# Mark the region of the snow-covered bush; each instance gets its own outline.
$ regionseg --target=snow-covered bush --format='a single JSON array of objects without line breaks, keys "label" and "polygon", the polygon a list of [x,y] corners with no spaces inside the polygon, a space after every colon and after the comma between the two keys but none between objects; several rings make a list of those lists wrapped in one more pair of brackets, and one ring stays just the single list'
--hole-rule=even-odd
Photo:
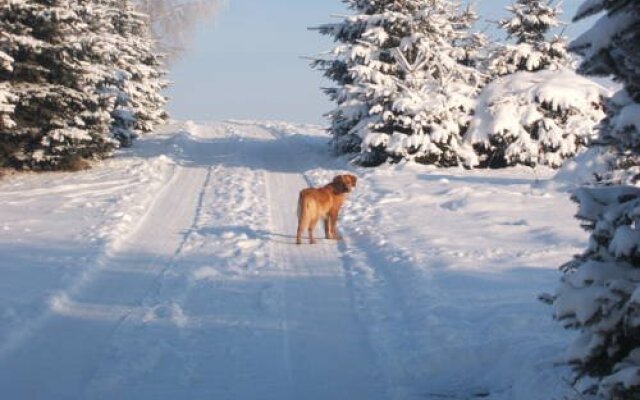
[{"label": "snow-covered bush", "polygon": [[328,94],[337,104],[336,109],[329,113],[332,123],[333,144],[338,152],[361,151],[358,161],[365,165],[376,165],[387,160],[411,159],[423,163],[442,165],[464,164],[474,151],[462,142],[462,136],[468,125],[473,106],[473,99],[484,78],[474,67],[474,45],[478,44],[477,36],[472,36],[468,30],[475,17],[472,12],[460,10],[455,3],[444,0],[426,2],[417,0],[388,1],[365,1],[347,0],[347,5],[358,14],[347,17],[340,23],[320,26],[320,32],[332,36],[340,43],[329,55],[315,62],[314,66],[325,70],[325,76],[335,81],[338,87],[327,89]]},{"label": "snow-covered bush", "polygon": [[143,16],[133,13],[128,0],[8,0],[0,3],[0,48],[12,62],[12,70],[0,73],[0,85],[10,93],[15,104],[11,123],[3,126],[0,132],[0,165],[18,168],[43,169],[75,168],[79,160],[107,156],[120,144],[117,139],[126,142],[139,131],[149,129],[152,121],[157,121],[163,114],[160,109],[165,100],[158,94],[162,86],[158,64],[149,47],[151,42],[145,29]]},{"label": "snow-covered bush", "polygon": [[545,165],[552,167],[560,167],[566,159],[575,155],[594,139],[596,125],[605,117],[602,105],[604,97],[609,95],[607,90],[593,81],[578,75],[570,69],[561,69],[556,71],[544,70],[533,73],[529,72],[519,72],[498,78],[485,87],[478,99],[475,114],[465,140],[474,145],[480,156],[477,162],[482,167],[500,167],[518,164],[522,164],[530,166]]},{"label": "snow-covered bush", "polygon": [[564,275],[555,294],[547,299],[553,303],[556,318],[563,322],[566,327],[579,330],[579,336],[567,351],[566,359],[575,369],[577,382],[587,395],[597,399],[627,400],[640,398],[640,189],[638,185],[638,162],[640,153],[640,2],[623,0],[588,0],[579,8],[576,20],[605,11],[593,27],[573,42],[570,46],[585,58],[579,70],[587,74],[611,75],[624,85],[624,89],[617,95],[601,128],[599,140],[603,150],[609,154],[611,172],[600,176],[601,181],[597,187],[578,190],[573,197],[580,204],[578,216],[591,233],[588,247],[585,252],[563,267]]},{"label": "snow-covered bush", "polygon": [[567,52],[565,39],[557,36],[547,39],[550,30],[561,25],[557,18],[561,10],[546,0],[518,0],[507,9],[513,17],[499,21],[500,26],[515,43],[497,44],[489,58],[488,71],[495,80],[486,86],[479,97],[475,115],[465,138],[466,142],[472,144],[479,156],[474,165],[493,167],[501,167],[518,164],[533,166],[540,164],[559,168],[566,159],[574,156],[593,139],[595,125],[604,117],[603,98],[607,93],[596,84],[573,73],[571,69],[572,61]]},{"label": "snow-covered bush", "polygon": [[490,58],[488,68],[490,73],[500,76],[520,71],[535,71],[569,66],[571,61],[566,48],[566,40],[562,37],[555,35],[548,39],[547,37],[550,30],[561,25],[557,18],[561,12],[559,6],[553,6],[548,0],[518,0],[506,9],[513,15],[508,19],[499,20],[499,27],[506,32],[508,39],[515,39],[515,44],[508,43],[498,44]]}]

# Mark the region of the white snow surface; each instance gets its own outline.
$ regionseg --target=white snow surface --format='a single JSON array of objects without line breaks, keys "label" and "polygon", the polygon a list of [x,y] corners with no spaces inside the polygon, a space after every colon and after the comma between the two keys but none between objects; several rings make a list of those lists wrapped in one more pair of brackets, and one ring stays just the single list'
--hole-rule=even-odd
[{"label": "white snow surface", "polygon": [[[329,155],[326,134],[318,127],[285,123],[228,121],[219,123],[173,123],[91,170],[77,173],[22,174],[0,180],[0,393],[6,399],[364,399],[441,399],[546,400],[567,395],[569,370],[555,365],[571,336],[552,320],[552,309],[536,300],[537,295],[558,285],[558,266],[585,247],[587,236],[572,217],[577,209],[566,194],[542,184],[553,175],[550,170],[519,168],[496,171],[443,170],[408,164],[361,170]],[[323,184],[343,171],[358,175],[359,181],[344,209],[339,226],[345,241],[320,240],[318,245],[294,245],[297,193],[306,186]]]}]

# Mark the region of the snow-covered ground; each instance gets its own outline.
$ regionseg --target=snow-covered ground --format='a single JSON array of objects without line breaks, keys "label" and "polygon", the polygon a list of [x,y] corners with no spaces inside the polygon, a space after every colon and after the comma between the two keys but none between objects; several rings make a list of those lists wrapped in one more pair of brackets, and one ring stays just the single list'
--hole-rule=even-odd
[{"label": "snow-covered ground", "polygon": [[[6,399],[435,399],[550,400],[569,392],[567,369],[553,365],[570,338],[551,318],[551,309],[535,300],[538,294],[555,289],[559,274],[556,268],[584,247],[587,236],[572,217],[576,211],[567,194],[544,182],[553,174],[524,168],[495,171],[441,170],[409,165],[359,169],[329,155],[325,136],[319,128],[285,123],[231,122],[208,124],[176,123],[89,171],[72,174],[63,173],[13,176],[0,182],[0,394]],[[322,184],[344,170],[359,175],[359,185],[346,206],[339,226],[346,239],[339,243],[323,240],[317,245],[294,246],[296,193],[305,186]]]}]

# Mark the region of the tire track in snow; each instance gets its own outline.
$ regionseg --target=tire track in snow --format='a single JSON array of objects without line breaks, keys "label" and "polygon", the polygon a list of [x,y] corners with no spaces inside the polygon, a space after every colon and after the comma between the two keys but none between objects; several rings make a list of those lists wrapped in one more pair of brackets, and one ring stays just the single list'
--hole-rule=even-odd
[{"label": "tire track in snow", "polygon": [[[439,349],[442,345],[442,322],[435,313],[423,311],[439,307],[448,295],[441,287],[436,275],[439,264],[443,262],[427,243],[423,244],[430,256],[417,262],[414,254],[409,253],[404,246],[391,240],[384,231],[376,230],[375,226],[391,226],[394,222],[381,207],[373,213],[365,212],[361,204],[353,204],[358,210],[360,226],[349,228],[351,238],[357,245],[356,250],[349,255],[360,275],[371,277],[362,281],[363,286],[362,295],[370,305],[368,311],[372,326],[379,334],[374,336],[386,365],[390,367],[389,376],[393,379],[390,385],[394,390],[393,399],[428,399],[449,398],[462,400],[483,397],[487,389],[469,384],[463,375],[450,377],[451,381],[446,389],[439,388],[442,392],[429,388],[429,377],[436,374],[443,359],[431,361],[427,358],[428,353],[421,359],[419,355],[424,354],[426,349]],[[397,193],[389,193],[385,188],[369,187],[366,195],[357,200],[373,204],[384,202],[388,198],[403,197]],[[418,270],[417,263],[427,265]],[[372,291],[367,282],[378,289]]]},{"label": "tire track in snow", "polygon": [[[291,324],[290,326],[286,305],[285,285],[283,281],[279,280],[276,286],[276,292],[275,297],[277,298],[278,310],[281,319],[282,335],[282,358],[287,379],[285,384],[288,391],[292,392],[295,385],[293,373],[290,334]],[[269,206],[268,221],[269,228],[276,226],[273,215],[273,208],[274,198],[271,184],[267,184],[266,198]],[[274,250],[273,246],[270,246],[270,259],[275,264],[278,255]],[[264,174],[266,183],[269,181],[269,175],[265,172]]]},{"label": "tire track in snow", "polygon": [[[413,260],[400,249],[392,248],[382,250],[378,244],[362,233],[375,228],[371,226],[357,227],[350,226],[348,221],[341,223],[343,232],[348,232],[344,241],[338,243],[337,247],[354,315],[362,331],[363,339],[375,354],[378,371],[377,377],[383,382],[386,389],[386,398],[403,400],[424,398],[425,394],[418,389],[421,385],[407,368],[407,360],[412,357],[411,346],[419,345],[407,335],[412,319],[406,314],[408,309],[400,283],[396,282],[395,275],[386,264],[392,264],[400,270],[411,270]],[[310,163],[314,168],[302,174],[308,186],[319,186],[332,179],[336,172],[332,171],[339,159],[330,159],[326,157],[313,157]],[[350,213],[368,214],[368,208],[352,200],[347,202],[342,216],[343,220],[352,220]],[[356,192],[370,190],[368,182],[361,180]],[[283,138],[282,134],[276,129],[268,127],[269,131],[277,138]],[[309,143],[307,150],[313,152],[318,150],[317,144]],[[438,296],[439,290],[434,286],[431,291],[433,299]],[[343,168],[357,174],[351,167],[345,164]],[[290,149],[290,154],[300,153],[299,150]],[[391,252],[393,256],[393,263],[387,259]],[[374,199],[370,204],[375,204],[381,199]],[[398,265],[400,259],[407,261]],[[360,208],[357,212],[354,207]]]},{"label": "tire track in snow", "polygon": [[[0,385],[27,377],[32,380],[16,390],[16,399],[21,397],[20,389],[45,394],[52,398],[143,398],[153,392],[166,399],[184,398],[184,392],[195,398],[329,399],[338,398],[388,398],[386,382],[356,306],[349,266],[343,263],[340,249],[335,243],[298,247],[292,244],[296,221],[295,206],[298,191],[309,184],[309,177],[302,172],[317,164],[311,149],[298,150],[286,139],[255,125],[247,125],[237,141],[227,142],[230,157],[215,159],[217,170],[203,168],[206,151],[220,145],[201,143],[187,136],[177,138],[176,144],[185,143],[179,155],[190,162],[177,167],[171,181],[151,205],[133,234],[117,238],[105,262],[79,289],[57,299],[55,314],[35,332],[27,349],[17,348],[9,373],[0,378]],[[261,247],[238,248],[253,240],[267,246],[271,255],[251,261],[247,253],[263,251]],[[269,190],[266,201],[254,197]],[[255,262],[250,268],[237,263]]]},{"label": "tire track in snow", "polygon": [[[415,385],[405,364],[407,349],[413,345],[403,331],[407,327],[410,320],[406,314],[406,304],[404,300],[402,287],[395,283],[394,276],[387,271],[386,258],[387,254],[379,249],[380,245],[371,241],[370,236],[376,225],[355,227],[348,225],[353,219],[350,214],[368,213],[368,209],[352,199],[347,203],[341,219],[346,220],[341,224],[345,239],[337,245],[345,275],[349,285],[355,312],[373,352],[375,353],[380,370],[380,379],[384,380],[387,391],[387,398],[403,400],[424,398],[424,394],[415,391]],[[315,170],[309,179],[315,186],[332,178],[326,170]],[[368,182],[361,180],[356,191],[370,191]],[[399,269],[409,269],[410,265],[393,265]]]},{"label": "tire track in snow", "polygon": [[[181,276],[174,276],[174,270],[180,267],[179,260],[199,222],[204,206],[205,195],[215,168],[212,166],[207,168],[189,168],[181,167],[178,175],[180,179],[194,182],[190,190],[180,191],[182,196],[197,199],[193,208],[193,214],[190,225],[185,229],[172,231],[181,236],[174,251],[166,260],[146,292],[139,298],[137,307],[131,309],[121,320],[114,331],[93,374],[87,381],[85,392],[85,398],[110,397],[128,383],[151,369],[160,356],[156,349],[151,349],[147,343],[154,340],[153,336],[144,331],[145,325],[151,322],[158,322],[179,327],[188,323],[188,317],[179,305],[178,298],[168,295],[162,291],[169,291],[174,294],[175,290],[165,289],[176,279],[181,280]],[[166,347],[164,343],[155,341],[161,347]],[[120,393],[117,398],[122,398]]]},{"label": "tire track in snow", "polygon": [[[146,204],[147,210],[141,215],[135,224],[124,229],[119,226],[121,222],[116,221],[115,225],[111,227],[112,233],[107,235],[106,242],[89,267],[84,270],[76,277],[62,290],[57,291],[55,295],[50,298],[49,302],[40,314],[14,329],[0,345],[0,363],[29,340],[50,321],[61,308],[67,307],[70,302],[70,298],[85,289],[110,262],[114,252],[123,241],[132,236],[143,226],[149,215],[149,210],[153,208],[156,200],[154,199]],[[168,175],[151,184],[159,197],[166,191],[176,174],[175,168],[172,167]],[[47,189],[29,191],[34,195],[48,193]],[[118,232],[123,230],[127,231],[124,237],[113,236],[113,232]],[[127,311],[123,311],[116,317],[111,316],[111,319],[120,319]],[[56,188],[49,190],[53,193],[59,193],[61,189]],[[64,185],[63,188],[66,192],[73,185]],[[81,184],[84,189],[89,184]],[[104,186],[109,185],[105,183],[96,186]]]},{"label": "tire track in snow", "polygon": [[[412,349],[416,345],[408,334],[411,320],[406,313],[407,308],[403,293],[402,287],[396,283],[394,275],[387,270],[388,266],[387,254],[377,249],[378,245],[357,234],[353,234],[350,238],[346,239],[345,249],[343,256],[353,276],[355,289],[359,300],[362,317],[366,322],[371,341],[384,368],[391,399],[405,400],[412,399],[424,399],[425,395],[416,391],[416,382],[406,364],[407,359],[412,357]],[[392,267],[399,269],[409,269],[412,265],[395,262]]]},{"label": "tire track in snow", "polygon": [[[172,234],[182,225],[194,208],[188,205],[192,199],[193,188],[202,185],[197,176],[185,180],[184,168],[177,166],[175,172],[139,221],[137,229],[125,238],[115,238],[114,243],[98,261],[96,267],[87,271],[82,278],[52,300],[51,311],[42,317],[30,328],[28,350],[15,344],[11,350],[13,368],[1,368],[7,371],[0,379],[0,386],[8,385],[10,381],[30,376],[40,381],[32,387],[24,385],[18,389],[35,393],[42,392],[55,397],[76,398],[95,373],[108,345],[129,318],[140,318],[145,311],[140,302],[151,291],[169,267],[182,238]],[[44,372],[55,367],[60,371],[56,375]],[[17,391],[16,399],[27,394]]]},{"label": "tire track in snow", "polygon": [[[381,351],[390,353],[396,361],[398,373],[395,380],[396,398],[441,398],[470,399],[483,397],[495,399],[520,398],[525,391],[514,389],[533,375],[527,367],[529,359],[539,363],[543,356],[528,354],[532,345],[542,341],[536,335],[537,328],[532,326],[520,331],[523,321],[531,320],[531,308],[535,307],[535,288],[530,297],[531,305],[520,294],[514,296],[512,284],[518,285],[523,276],[503,275],[505,265],[515,266],[538,262],[519,246],[509,249],[510,241],[493,240],[487,248],[480,246],[460,246],[485,234],[482,222],[476,230],[460,224],[460,220],[475,221],[477,209],[483,210],[486,187],[474,188],[475,197],[469,196],[468,204],[454,213],[441,208],[442,201],[468,194],[470,189],[460,185],[449,185],[449,180],[439,180],[437,184],[409,187],[403,192],[403,182],[412,181],[399,175],[397,183],[388,178],[393,175],[383,168],[366,174],[372,178],[362,183],[370,186],[355,196],[353,217],[357,224],[348,224],[349,240],[357,241],[356,249],[366,249],[365,254],[353,253],[357,275],[372,277],[356,280],[363,283],[363,293],[372,305],[366,309],[373,312],[371,325],[383,333],[372,337],[379,340]],[[430,224],[429,229],[424,229],[413,221],[405,221],[403,210],[417,206],[424,207],[424,224]],[[385,295],[386,300],[375,299],[376,290],[366,291],[367,281],[375,283]],[[512,187],[502,191],[495,187],[497,201],[508,201]],[[371,204],[381,204],[407,202],[400,206],[366,208]],[[493,220],[509,220],[509,211],[502,216],[496,209]],[[475,262],[485,268],[478,271],[473,269]],[[546,379],[553,386],[561,379]],[[534,253],[546,253],[549,249],[544,248]],[[492,262],[497,268],[486,268]],[[546,345],[537,348],[546,352]],[[521,319],[520,312],[527,314]]]},{"label": "tire track in snow", "polygon": [[[299,392],[303,387],[318,384],[312,380],[322,380],[323,375],[333,376],[336,387],[331,391],[317,387],[313,390],[306,388],[310,392],[315,392],[318,399],[340,398],[349,393],[349,398],[387,398],[386,378],[381,379],[381,370],[368,338],[366,327],[362,325],[356,305],[353,284],[349,266],[343,262],[344,246],[331,241],[312,246],[307,245],[295,246],[291,236],[291,244],[273,243],[272,247],[274,262],[282,263],[283,273],[305,277],[309,282],[283,281],[280,289],[285,299],[285,316],[288,326],[293,327],[285,332],[288,351],[285,356],[292,367],[294,387],[294,398],[310,394]],[[304,173],[306,167],[324,164],[324,160],[315,159],[309,154],[293,148],[277,128],[266,126],[267,130],[282,143],[281,153],[270,154],[267,163],[285,172],[273,172],[269,173],[270,187],[278,188],[278,195],[268,200],[272,211],[271,226],[278,231],[294,232],[297,219],[295,213],[298,191],[303,188],[312,185],[312,179]],[[327,336],[335,336],[349,332],[333,343],[317,343],[314,350],[311,345],[305,349],[308,354],[300,354],[301,335],[296,331],[307,325],[314,325],[320,329],[322,340]],[[338,360],[328,360],[328,365],[321,364],[327,353],[333,353],[335,357],[345,357]],[[306,365],[306,357],[315,357],[316,366]],[[313,370],[313,379],[305,376],[305,369]],[[338,306],[331,304],[332,299],[339,301]],[[303,300],[303,304],[294,304]]]},{"label": "tire track in snow", "polygon": [[[269,393],[268,398],[280,399],[286,392],[281,389],[283,383],[276,366],[269,365],[270,371],[256,371],[252,357],[265,352],[271,360],[275,354],[267,348],[272,341],[256,336],[259,329],[270,331],[278,327],[260,315],[264,292],[269,290],[270,284],[265,287],[262,277],[258,274],[265,265],[248,252],[261,253],[260,246],[254,247],[257,241],[250,233],[259,234],[260,229],[252,222],[264,219],[259,193],[264,189],[264,172],[236,164],[243,160],[234,157],[250,159],[259,152],[236,151],[241,141],[231,140],[223,150],[231,155],[213,169],[202,190],[193,223],[187,231],[183,246],[174,259],[175,268],[171,268],[157,291],[147,300],[148,315],[141,318],[132,318],[120,329],[112,347],[106,354],[119,354],[115,359],[106,361],[88,391],[98,398],[137,398],[165,386],[167,398],[180,397],[180,390],[191,393],[196,398],[264,398],[264,392]],[[236,312],[243,315],[242,319],[224,317]],[[241,302],[236,304],[238,291],[242,291]],[[170,366],[164,364],[165,357],[173,360]],[[213,264],[206,266],[206,258],[211,258]],[[273,379],[256,376],[261,372]],[[157,376],[164,376],[163,382],[158,382]],[[245,376],[255,376],[250,382]],[[151,348],[145,340],[153,341]],[[172,397],[167,393],[179,391]],[[252,265],[239,265],[242,261]]]}]

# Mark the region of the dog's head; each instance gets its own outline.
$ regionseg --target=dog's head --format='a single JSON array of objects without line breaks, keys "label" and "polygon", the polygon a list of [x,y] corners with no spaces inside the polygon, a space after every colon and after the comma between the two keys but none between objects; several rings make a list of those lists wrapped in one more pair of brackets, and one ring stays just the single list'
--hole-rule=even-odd
[{"label": "dog's head", "polygon": [[332,182],[336,189],[338,193],[348,193],[352,191],[356,186],[357,181],[357,177],[353,175],[349,174],[341,174],[343,175],[338,175],[334,178]]}]

